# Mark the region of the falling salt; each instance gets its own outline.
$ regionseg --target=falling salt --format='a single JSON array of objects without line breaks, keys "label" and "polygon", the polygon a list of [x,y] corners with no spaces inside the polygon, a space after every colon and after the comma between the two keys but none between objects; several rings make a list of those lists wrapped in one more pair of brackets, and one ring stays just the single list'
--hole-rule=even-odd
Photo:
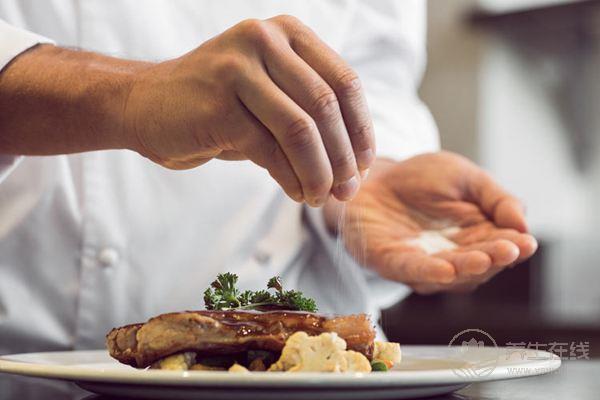
[{"label": "falling salt", "polygon": [[415,238],[406,241],[406,243],[420,248],[428,254],[432,254],[443,251],[450,250],[457,248],[457,244],[449,239],[448,237],[454,235],[460,231],[460,227],[449,227],[438,230],[425,230],[420,233],[420,235]]}]

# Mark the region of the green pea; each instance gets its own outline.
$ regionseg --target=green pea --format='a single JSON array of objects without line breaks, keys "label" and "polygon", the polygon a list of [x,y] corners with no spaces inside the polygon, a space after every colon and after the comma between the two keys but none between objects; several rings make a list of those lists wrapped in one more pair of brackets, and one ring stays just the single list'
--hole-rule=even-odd
[{"label": "green pea", "polygon": [[388,367],[387,366],[384,362],[376,360],[375,360],[371,362],[372,371],[375,372],[386,372],[388,371]]}]

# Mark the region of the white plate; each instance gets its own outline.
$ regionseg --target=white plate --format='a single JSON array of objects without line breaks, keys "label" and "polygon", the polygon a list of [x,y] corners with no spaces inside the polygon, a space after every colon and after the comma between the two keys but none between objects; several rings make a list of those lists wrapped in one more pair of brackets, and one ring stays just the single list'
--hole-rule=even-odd
[{"label": "white plate", "polygon": [[402,346],[403,361],[394,371],[367,374],[357,373],[236,373],[205,371],[181,371],[138,370],[118,363],[110,358],[105,350],[37,353],[10,355],[0,357],[0,372],[72,381],[87,390],[101,394],[148,398],[199,399],[282,399],[288,400],[312,397],[322,399],[391,399],[412,398],[449,393],[476,382],[510,379],[544,374],[557,369],[561,363],[559,358],[546,352],[521,349],[430,346]]}]

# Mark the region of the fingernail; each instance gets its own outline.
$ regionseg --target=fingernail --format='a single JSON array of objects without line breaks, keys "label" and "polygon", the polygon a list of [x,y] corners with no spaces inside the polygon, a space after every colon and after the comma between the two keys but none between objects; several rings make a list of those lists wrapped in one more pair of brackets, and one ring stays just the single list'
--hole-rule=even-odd
[{"label": "fingernail", "polygon": [[531,237],[532,241],[531,246],[531,255],[535,254],[539,247],[538,241],[533,237]]},{"label": "fingernail", "polygon": [[312,198],[309,200],[307,200],[308,205],[311,207],[316,208],[320,207],[324,205],[328,197],[328,196],[324,197],[316,197]]},{"label": "fingernail", "polygon": [[359,181],[355,175],[348,180],[342,183],[335,185],[333,189],[333,193],[336,198],[343,201],[348,200],[354,196],[358,190],[359,186]]},{"label": "fingernail", "polygon": [[374,162],[375,158],[375,154],[373,150],[371,149],[366,149],[368,150],[361,151],[355,154],[357,164],[361,167],[363,168],[368,167]]},{"label": "fingernail", "polygon": [[360,175],[362,180],[366,180],[369,174],[369,170],[367,167],[367,169],[360,171]]},{"label": "fingernail", "polygon": [[326,198],[319,198],[317,199],[316,200],[316,207],[320,207],[324,205],[326,201]]}]

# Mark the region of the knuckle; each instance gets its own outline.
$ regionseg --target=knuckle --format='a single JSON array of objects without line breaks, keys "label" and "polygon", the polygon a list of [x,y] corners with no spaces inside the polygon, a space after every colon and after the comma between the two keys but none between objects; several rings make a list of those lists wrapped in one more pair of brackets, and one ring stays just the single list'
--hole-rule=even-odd
[{"label": "knuckle", "polygon": [[350,133],[351,139],[354,147],[356,151],[361,151],[370,149],[372,146],[372,141],[373,133],[370,124],[359,125],[359,128]]},{"label": "knuckle", "polygon": [[353,176],[355,172],[355,162],[354,153],[350,150],[341,153],[337,155],[331,156],[330,162],[337,179],[346,180]]},{"label": "knuckle", "polygon": [[244,68],[244,60],[236,54],[225,54],[220,57],[218,64],[218,78],[222,81],[230,81],[236,78]]},{"label": "knuckle", "polygon": [[276,16],[272,18],[272,21],[280,25],[285,26],[298,26],[302,24],[300,20],[296,17],[291,15],[286,14],[282,14]]},{"label": "knuckle", "polygon": [[362,85],[358,76],[352,69],[348,68],[340,72],[336,81],[336,87],[339,93],[344,96],[354,96],[360,93],[362,89]]},{"label": "knuckle", "polygon": [[314,92],[312,103],[311,111],[317,118],[322,119],[326,119],[339,113],[339,103],[336,95],[331,89],[327,88],[320,88]]},{"label": "knuckle", "polygon": [[255,44],[263,45],[270,43],[271,39],[271,32],[267,23],[264,21],[257,19],[249,19],[240,23],[240,28],[244,37],[245,37]]},{"label": "knuckle", "polygon": [[269,141],[269,143],[265,143],[264,147],[265,151],[264,152],[265,162],[272,168],[280,168],[287,160],[285,155],[278,144],[274,142]]},{"label": "knuckle", "polygon": [[268,20],[275,25],[286,37],[289,44],[293,47],[296,42],[300,40],[306,40],[305,36],[307,32],[308,28],[296,17],[289,15],[279,15]]},{"label": "knuckle", "polygon": [[315,122],[309,118],[299,118],[289,125],[286,132],[286,142],[292,150],[301,151],[311,146],[315,143],[315,131],[317,130]]}]

